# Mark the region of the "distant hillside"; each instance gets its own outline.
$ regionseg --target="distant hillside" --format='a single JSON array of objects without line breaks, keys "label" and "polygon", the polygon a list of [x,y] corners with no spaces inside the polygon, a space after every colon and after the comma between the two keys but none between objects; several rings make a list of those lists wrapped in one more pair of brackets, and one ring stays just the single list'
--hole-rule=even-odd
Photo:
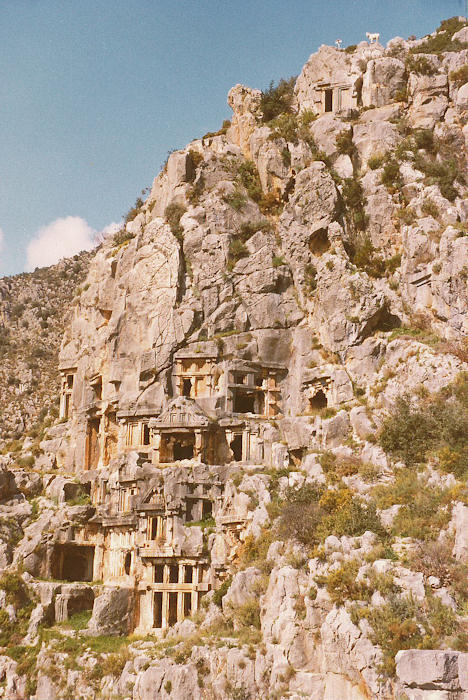
[{"label": "distant hillside", "polygon": [[56,415],[59,380],[57,369],[57,358],[66,318],[69,314],[71,303],[81,282],[86,276],[93,253],[84,252],[50,267],[37,269],[32,273],[23,273],[15,276],[0,278],[0,443],[16,438],[31,428],[38,418],[43,419],[49,410]]}]

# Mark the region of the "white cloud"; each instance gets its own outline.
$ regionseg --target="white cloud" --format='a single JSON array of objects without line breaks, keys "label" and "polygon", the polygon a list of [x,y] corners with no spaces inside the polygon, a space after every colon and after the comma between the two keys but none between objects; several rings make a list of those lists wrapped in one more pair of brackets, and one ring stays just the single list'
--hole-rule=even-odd
[{"label": "white cloud", "polygon": [[118,223],[116,222],[112,222],[103,228],[101,231],[95,232],[94,237],[95,244],[98,244],[104,242],[104,240],[113,235],[122,228],[122,222]]},{"label": "white cloud", "polygon": [[95,232],[82,217],[69,216],[57,219],[46,226],[39,229],[27,247],[27,256],[26,271],[32,271],[37,267],[53,265],[63,258],[72,256],[83,250],[89,250],[95,246]]}]

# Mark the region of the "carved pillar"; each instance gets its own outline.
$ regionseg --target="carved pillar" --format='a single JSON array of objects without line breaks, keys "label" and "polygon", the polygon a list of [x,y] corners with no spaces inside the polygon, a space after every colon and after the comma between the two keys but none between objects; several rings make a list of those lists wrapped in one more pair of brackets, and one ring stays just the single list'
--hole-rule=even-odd
[{"label": "carved pillar", "polygon": [[204,438],[203,434],[201,430],[195,430],[194,459],[198,460],[199,462],[203,461],[203,456]]},{"label": "carved pillar", "polygon": [[152,462],[154,464],[159,464],[160,460],[161,433],[157,432],[153,432],[153,439]]}]

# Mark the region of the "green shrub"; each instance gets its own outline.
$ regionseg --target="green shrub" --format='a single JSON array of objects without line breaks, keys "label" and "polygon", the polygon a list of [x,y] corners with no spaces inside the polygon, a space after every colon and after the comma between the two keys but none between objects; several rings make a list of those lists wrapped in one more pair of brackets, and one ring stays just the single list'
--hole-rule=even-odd
[{"label": "green shrub", "polygon": [[262,92],[260,104],[262,112],[262,118],[264,122],[269,122],[273,119],[281,114],[291,112],[292,103],[294,92],[294,86],[296,81],[296,77],[291,77],[289,80],[281,79],[276,87],[273,80],[266,91]]},{"label": "green shrub", "polygon": [[192,163],[195,168],[196,168],[203,162],[204,158],[202,154],[198,151],[191,149],[189,151],[189,156]]},{"label": "green shrub", "polygon": [[420,545],[409,553],[408,558],[409,565],[413,570],[422,571],[425,577],[434,576],[439,578],[442,585],[451,588],[455,596],[457,603],[461,608],[468,600],[468,565],[462,563],[456,560],[452,554],[453,542],[445,540],[438,540],[428,541]]},{"label": "green shrub", "polygon": [[222,126],[218,131],[214,132],[207,132],[201,139],[210,138],[221,135],[225,135],[228,129],[230,128],[231,124],[230,120],[224,120],[222,124]]},{"label": "green shrub", "polygon": [[379,441],[384,450],[396,458],[401,459],[408,465],[423,461],[431,454],[439,456],[441,467],[461,478],[468,472],[468,377],[466,373],[462,373],[455,383],[417,403],[411,401],[408,396],[400,397],[396,402],[393,413],[384,423],[380,432]]},{"label": "green shrub", "polygon": [[244,222],[241,224],[238,236],[242,241],[242,242],[246,242],[251,236],[260,231],[264,231],[267,232],[272,230],[272,225],[268,220],[264,219],[263,220]]},{"label": "green shrub", "polygon": [[413,136],[415,143],[416,148],[425,150],[432,154],[435,150],[434,136],[432,131],[428,129],[418,129],[414,131]]},{"label": "green shrub", "polygon": [[339,133],[336,138],[336,143],[337,149],[340,154],[348,155],[352,158],[355,154],[356,150],[353,140],[353,135],[351,130],[347,130]]},{"label": "green shrub", "polygon": [[218,607],[222,607],[222,599],[229,589],[232,582],[232,577],[226,579],[214,593],[213,596],[213,601]]},{"label": "green shrub", "polygon": [[240,259],[248,256],[249,252],[244,243],[236,238],[231,240],[229,244],[228,261],[228,268],[231,270]]},{"label": "green shrub", "polygon": [[466,26],[466,22],[459,20],[457,16],[443,21],[434,36],[428,36],[424,42],[418,46],[411,49],[411,53],[415,54],[422,53],[430,53],[437,54],[448,51],[458,51],[464,48],[465,45],[458,41],[453,41],[453,35],[462,28]]},{"label": "green shrub", "polygon": [[273,534],[271,530],[264,529],[259,537],[255,538],[252,534],[247,536],[242,546],[240,553],[239,561],[241,568],[245,568],[254,564],[260,568],[265,569],[268,550],[273,540]]},{"label": "green shrub", "polygon": [[380,278],[384,276],[386,271],[386,264],[373,245],[369,237],[366,236],[362,237],[358,237],[355,244],[350,249],[350,258],[353,264],[360,269],[364,271],[370,276],[374,278]]},{"label": "green shrub", "polygon": [[399,650],[410,649],[434,649],[450,645],[450,636],[460,631],[460,627],[455,615],[451,609],[443,605],[439,598],[429,595],[424,602],[419,602],[411,597],[390,594],[387,602],[383,605],[376,607],[354,607],[351,612],[352,621],[356,623],[363,618],[367,619],[372,628],[371,641],[381,647],[383,656],[379,671],[382,676],[393,677],[395,673],[395,655]]},{"label": "green shrub", "polygon": [[345,210],[345,214],[354,231],[360,231],[364,230],[367,224],[368,218],[365,212],[366,201],[361,183],[353,178],[347,178],[343,181],[342,194]]},{"label": "green shrub", "polygon": [[382,174],[381,181],[388,189],[393,190],[398,190],[402,188],[403,182],[402,177],[400,171],[400,166],[398,162],[393,159],[388,159],[384,166]]},{"label": "green shrub", "polygon": [[355,497],[349,502],[333,511],[324,518],[317,530],[317,534],[322,541],[327,537],[332,534],[340,537],[344,535],[351,536],[359,536],[368,530],[380,536],[385,534],[376,511],[374,502],[366,503]]},{"label": "green shrub", "polygon": [[428,184],[436,184],[439,188],[443,196],[451,202],[458,196],[458,192],[455,186],[455,181],[464,182],[464,176],[459,167],[455,159],[449,159],[442,162],[425,158],[417,154],[415,158],[414,167],[424,173]]},{"label": "green shrub", "polygon": [[307,264],[305,267],[304,282],[306,287],[309,292],[314,292],[317,286],[317,281],[316,277],[317,275],[317,271],[316,267],[312,264]]},{"label": "green shrub", "polygon": [[142,207],[144,203],[141,197],[138,197],[134,205],[127,213],[125,217],[125,223],[129,223],[131,221],[136,218],[136,216],[140,213],[141,207]]},{"label": "green shrub", "polygon": [[76,494],[76,495],[71,498],[67,500],[67,504],[71,506],[79,506],[91,504],[91,500],[89,495],[81,487]]},{"label": "green shrub", "polygon": [[431,200],[426,198],[423,202],[421,207],[422,213],[432,217],[436,220],[439,216],[439,210],[437,205]]},{"label": "green shrub", "polygon": [[353,600],[361,600],[365,594],[365,584],[356,581],[356,577],[359,569],[359,563],[355,560],[351,560],[342,564],[341,567],[330,572],[326,578],[325,584],[332,602],[337,605],[343,605],[346,601]]},{"label": "green shrub", "polygon": [[247,203],[247,199],[242,190],[237,186],[232,193],[227,195],[223,197],[224,201],[232,207],[236,211],[241,211]]},{"label": "green shrub", "polygon": [[421,482],[410,468],[402,468],[397,471],[394,482],[386,485],[377,485],[371,493],[378,507],[384,509],[399,503],[401,507],[394,520],[392,528],[393,533],[400,536],[430,539],[437,535],[450,518],[450,506],[451,495],[449,491],[426,485]]},{"label": "green shrub", "polygon": [[257,168],[252,160],[247,160],[240,163],[238,171],[241,183],[245,188],[249,197],[255,202],[259,202],[263,195],[261,184]]},{"label": "green shrub", "polygon": [[182,241],[183,237],[183,228],[180,223],[180,219],[186,211],[185,207],[179,204],[175,203],[170,203],[166,208],[164,214],[167,221],[173,234],[177,239],[177,240]]},{"label": "green shrub", "polygon": [[232,610],[232,616],[237,623],[242,627],[253,627],[260,630],[260,607],[258,599],[251,599]]},{"label": "green shrub", "polygon": [[274,118],[268,123],[272,131],[269,138],[272,140],[282,138],[289,143],[297,144],[298,140],[298,120],[294,114],[284,113]]},{"label": "green shrub", "polygon": [[449,76],[451,81],[455,83],[459,87],[463,85],[468,82],[468,63],[456,70],[451,72]]},{"label": "green shrub", "polygon": [[366,530],[370,530],[377,534],[384,534],[373,502],[365,503],[355,497],[349,489],[343,486],[335,490],[325,490],[322,486],[308,485],[298,489],[289,489],[281,506],[281,514],[278,526],[278,536],[284,539],[294,538],[306,545],[314,545],[323,540],[332,533],[339,537],[343,535],[358,536],[363,534]]},{"label": "green shrub", "polygon": [[367,162],[368,167],[373,170],[375,170],[381,167],[385,161],[386,157],[386,154],[378,153],[369,158]]},{"label": "green shrub", "polygon": [[128,232],[123,228],[114,234],[113,238],[113,242],[114,246],[120,246],[126,243],[136,236],[132,233]]},{"label": "green shrub", "polygon": [[411,55],[406,59],[406,67],[409,72],[413,72],[422,75],[433,75],[437,72],[437,68],[435,67],[433,63],[430,59],[423,55],[419,56]]}]

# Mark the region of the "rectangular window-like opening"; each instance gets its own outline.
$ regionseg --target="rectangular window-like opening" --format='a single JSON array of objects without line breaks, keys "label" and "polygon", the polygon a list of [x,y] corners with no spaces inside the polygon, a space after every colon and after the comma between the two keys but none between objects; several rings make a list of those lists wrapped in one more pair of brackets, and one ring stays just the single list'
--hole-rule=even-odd
[{"label": "rectangular window-like opening", "polygon": [[68,419],[70,414],[70,402],[71,398],[70,394],[66,394],[65,397],[64,416],[64,418]]},{"label": "rectangular window-like opening", "polygon": [[156,628],[162,628],[162,592],[155,592],[154,596],[154,600],[153,619],[154,620],[153,625]]},{"label": "rectangular window-like opening", "polygon": [[186,617],[190,616],[191,612],[192,604],[191,602],[192,594],[188,592],[184,593],[184,617]]},{"label": "rectangular window-like opening", "polygon": [[169,617],[168,622],[170,626],[174,625],[177,621],[177,602],[178,594],[175,592],[169,594]]},{"label": "rectangular window-like opening", "polygon": [[70,390],[71,389],[73,388],[74,380],[74,376],[73,374],[69,374],[66,378],[67,386]]},{"label": "rectangular window-like opening", "polygon": [[192,459],[194,452],[194,443],[190,444],[185,443],[175,442],[173,450],[174,457],[174,461],[186,459]]},{"label": "rectangular window-like opening", "polygon": [[149,445],[150,443],[150,429],[148,424],[144,424],[143,427],[143,444],[145,445]]},{"label": "rectangular window-like opening", "polygon": [[92,419],[88,422],[87,441],[86,468],[89,469],[93,469],[97,467],[99,461],[100,451],[99,442],[100,420],[101,419],[98,418]]},{"label": "rectangular window-like opening", "polygon": [[204,519],[212,515],[212,502],[207,500],[203,500],[202,505],[202,519]]},{"label": "rectangular window-like opening", "polygon": [[157,583],[163,583],[164,569],[164,565],[162,564],[156,564],[154,568],[154,582]]},{"label": "rectangular window-like opening", "polygon": [[62,549],[61,570],[56,573],[61,580],[74,581],[92,581],[93,575],[94,547],[88,547],[82,546],[80,547],[65,547]]},{"label": "rectangular window-like opening", "polygon": [[150,539],[153,540],[157,539],[157,528],[158,522],[157,518],[151,518],[150,521]]},{"label": "rectangular window-like opening", "polygon": [[244,385],[248,383],[248,376],[249,375],[244,372],[235,371],[232,373],[233,383],[236,384],[244,384]]},{"label": "rectangular window-like opening", "polygon": [[97,402],[102,400],[102,378],[98,378],[100,379],[98,380],[92,384],[92,388],[94,393],[94,398]]},{"label": "rectangular window-like opening", "polygon": [[236,434],[233,439],[230,443],[230,447],[232,451],[234,461],[242,461],[242,445],[243,441],[242,438],[242,434]]},{"label": "rectangular window-like opening", "polygon": [[326,90],[325,91],[325,112],[329,112],[333,111],[333,91],[332,89],[328,89]]},{"label": "rectangular window-like opening", "polygon": [[183,378],[182,383],[182,396],[190,398],[191,394],[192,386],[192,382],[191,378]]},{"label": "rectangular window-like opening", "polygon": [[192,583],[193,581],[193,566],[189,565],[186,565],[185,567],[184,582],[187,583]]},{"label": "rectangular window-like opening", "polygon": [[197,502],[197,499],[190,498],[186,498],[186,521],[190,521],[194,520],[194,508]]},{"label": "rectangular window-like opening", "polygon": [[255,413],[255,397],[253,392],[246,392],[242,390],[236,390],[234,394],[234,404],[233,409],[234,413]]},{"label": "rectangular window-like opening", "polygon": [[178,565],[170,565],[169,572],[169,583],[178,583],[178,579],[179,569]]}]

